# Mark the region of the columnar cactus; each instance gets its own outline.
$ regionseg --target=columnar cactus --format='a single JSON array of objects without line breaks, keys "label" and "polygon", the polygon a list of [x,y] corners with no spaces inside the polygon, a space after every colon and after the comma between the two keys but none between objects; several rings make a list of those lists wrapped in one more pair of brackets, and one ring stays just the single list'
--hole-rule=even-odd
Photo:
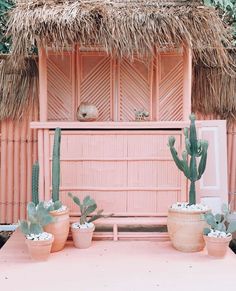
[{"label": "columnar cactus", "polygon": [[32,171],[32,199],[33,203],[37,206],[39,202],[39,163],[37,161],[33,164]]},{"label": "columnar cactus", "polygon": [[[172,136],[169,137],[168,145],[170,149],[173,158],[177,166],[184,174],[190,181],[189,200],[189,205],[196,204],[196,197],[195,182],[200,179],[205,170],[206,166],[207,156],[208,142],[205,140],[197,140],[197,134],[195,124],[195,115],[191,114],[189,118],[191,122],[190,125],[190,129],[185,128],[184,132],[185,138],[185,146],[186,150],[183,151],[182,156],[182,160],[178,157],[178,153],[174,147],[175,142],[175,138]],[[197,167],[197,158],[200,158],[200,161]],[[190,157],[190,162],[188,165],[188,154]]]},{"label": "columnar cactus", "polygon": [[52,168],[52,198],[53,202],[55,202],[59,200],[59,196],[60,178],[60,152],[61,134],[61,130],[60,128],[56,128],[55,130],[54,139],[53,151]]}]

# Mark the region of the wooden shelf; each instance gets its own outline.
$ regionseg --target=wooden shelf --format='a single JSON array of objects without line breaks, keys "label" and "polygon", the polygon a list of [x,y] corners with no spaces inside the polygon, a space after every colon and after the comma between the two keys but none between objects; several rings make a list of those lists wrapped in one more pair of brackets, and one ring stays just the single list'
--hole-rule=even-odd
[{"label": "wooden shelf", "polygon": [[30,127],[36,129],[56,129],[54,128],[59,127],[62,129],[181,129],[187,126],[189,126],[189,122],[187,121],[166,121],[164,122],[160,121],[152,122],[154,121],[148,122],[150,121],[140,122],[67,122],[55,121],[53,122],[32,122],[30,123]]}]

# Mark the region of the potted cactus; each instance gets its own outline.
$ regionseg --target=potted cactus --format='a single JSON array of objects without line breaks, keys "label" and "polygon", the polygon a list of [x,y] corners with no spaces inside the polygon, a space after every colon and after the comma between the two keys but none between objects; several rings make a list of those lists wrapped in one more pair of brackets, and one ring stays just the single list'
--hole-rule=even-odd
[{"label": "potted cactus", "polygon": [[[61,250],[64,248],[69,232],[69,210],[64,204],[63,206],[59,198],[60,176],[60,153],[61,133],[61,129],[56,127],[55,131],[53,148],[52,171],[52,199],[49,201],[45,201],[44,204],[45,209],[55,218],[53,222],[49,224],[44,227],[45,231],[54,234],[54,240],[52,248],[52,252],[56,252]],[[33,165],[32,176],[32,199],[36,206],[39,201],[38,185],[39,173],[39,165],[37,162]]]},{"label": "potted cactus", "polygon": [[43,202],[39,203],[36,207],[33,202],[28,202],[27,208],[28,220],[23,220],[19,221],[19,227],[22,232],[26,238],[26,242],[31,258],[38,261],[42,261],[47,260],[50,254],[54,237],[51,233],[44,232],[43,227],[53,221],[53,218],[44,207]]},{"label": "potted cactus", "polygon": [[204,228],[203,232],[207,250],[208,251],[208,255],[214,257],[218,258],[222,258],[226,255],[229,244],[232,238],[232,232],[233,234],[236,230],[236,221],[229,221],[229,211],[227,205],[223,205],[222,210],[222,214],[218,214],[214,215],[210,212],[204,214],[204,218],[209,227]]},{"label": "potted cactus", "polygon": [[169,137],[168,145],[174,161],[177,166],[184,174],[190,182],[189,197],[189,201],[183,203],[181,202],[174,204],[169,208],[167,222],[168,232],[173,246],[178,250],[186,252],[193,252],[202,250],[205,245],[202,232],[206,224],[201,214],[207,213],[208,209],[206,205],[196,204],[196,192],[195,185],[196,181],[200,179],[205,171],[207,158],[208,142],[205,140],[198,140],[195,123],[195,114],[190,114],[190,128],[184,128],[185,142],[185,149],[182,154],[182,159],[180,159],[174,146],[175,142],[175,138],[173,136]]},{"label": "potted cactus", "polygon": [[81,215],[79,221],[72,224],[71,227],[74,246],[77,248],[81,248],[82,249],[90,247],[91,245],[93,233],[95,229],[95,225],[92,222],[100,218],[107,217],[112,216],[110,215],[106,216],[102,214],[104,210],[100,210],[94,215],[90,215],[97,209],[97,205],[94,199],[93,200],[90,196],[86,196],[83,200],[82,204],[77,196],[73,196],[72,193],[68,193],[68,196],[79,206]]}]

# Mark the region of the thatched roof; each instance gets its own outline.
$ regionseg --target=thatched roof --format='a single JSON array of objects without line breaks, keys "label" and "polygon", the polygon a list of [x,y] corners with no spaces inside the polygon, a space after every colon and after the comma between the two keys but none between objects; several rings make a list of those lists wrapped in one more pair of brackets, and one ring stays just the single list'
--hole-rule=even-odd
[{"label": "thatched roof", "polygon": [[[56,50],[71,46],[75,43],[83,45],[101,45],[109,53],[132,58],[134,53],[147,56],[153,54],[155,47],[170,49],[186,44],[190,46],[193,50],[194,61],[197,65],[199,61],[205,66],[211,68],[217,68],[222,71],[229,71],[232,65],[227,50],[230,45],[230,34],[213,8],[203,6],[197,1],[177,0],[173,1],[135,0],[30,0],[16,0],[16,5],[10,14],[8,34],[12,36],[12,53],[8,63],[18,71],[22,69],[26,63],[24,58],[29,56],[33,46],[49,46]],[[0,102],[0,118],[10,116],[17,117],[21,112],[17,108],[16,97],[12,91],[9,96],[9,89],[2,81],[3,91],[2,100],[7,100],[10,95],[9,103],[13,103],[7,108],[6,103]],[[30,97],[25,94],[25,100]]]},{"label": "thatched roof", "polygon": [[227,66],[228,58],[223,46],[230,45],[228,33],[214,9],[199,5],[199,1],[192,1],[178,0],[174,1],[134,0],[52,0],[26,1],[18,0],[16,6],[10,15],[9,26],[9,32],[12,36],[13,42],[13,53],[18,57],[27,55],[34,44],[51,46],[57,50],[75,43],[86,45],[98,44],[104,47],[107,52],[132,57],[134,52],[144,56],[153,52],[153,47],[175,47],[186,43],[193,48],[195,59],[200,59],[211,66]]}]

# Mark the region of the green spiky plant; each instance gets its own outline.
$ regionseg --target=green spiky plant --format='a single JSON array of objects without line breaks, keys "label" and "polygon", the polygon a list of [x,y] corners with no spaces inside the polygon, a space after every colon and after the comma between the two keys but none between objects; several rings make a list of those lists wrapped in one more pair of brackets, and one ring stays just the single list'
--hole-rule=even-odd
[{"label": "green spiky plant", "polygon": [[47,209],[48,211],[52,211],[60,209],[62,207],[62,203],[59,199],[60,178],[60,155],[61,135],[61,130],[60,128],[56,128],[55,130],[54,139],[53,149],[52,168],[52,202],[53,202]]},{"label": "green spiky plant", "polygon": [[32,170],[32,201],[35,205],[36,207],[39,203],[39,164],[37,160],[33,165]]},{"label": "green spiky plant", "polygon": [[210,227],[204,228],[203,233],[204,235],[208,235],[211,231],[211,230],[215,231],[217,230],[222,232],[231,233],[232,233],[236,231],[236,221],[231,221],[229,222],[228,218],[230,213],[228,207],[225,203],[222,207],[222,214],[218,214],[214,215],[210,212],[207,213],[203,215],[204,219]]},{"label": "green spiky plant", "polygon": [[[53,150],[52,169],[52,201],[53,203],[48,206],[47,209],[48,211],[52,211],[60,209],[62,207],[62,203],[59,199],[60,175],[60,153],[61,135],[61,131],[60,127],[55,129],[54,140]],[[39,166],[38,162],[35,162],[32,169],[32,200],[35,204],[37,206],[39,202],[39,191],[38,193],[39,185]]]},{"label": "green spiky plant", "polygon": [[56,128],[55,130],[54,139],[53,151],[52,170],[52,198],[53,202],[59,201],[59,196],[60,178],[60,153],[61,135],[61,130],[60,128]]},{"label": "green spiky plant", "polygon": [[[175,137],[171,136],[169,137],[168,144],[174,161],[177,166],[184,174],[186,178],[190,180],[189,201],[189,205],[196,204],[196,195],[195,182],[200,179],[204,172],[206,167],[208,144],[207,140],[198,140],[197,135],[195,123],[195,115],[191,114],[189,118],[191,122],[190,125],[190,129],[186,128],[184,129],[185,141],[185,149],[182,154],[182,161],[178,156],[178,154],[174,146],[175,142]],[[201,158],[199,163],[197,166],[197,158]],[[190,161],[188,164],[188,154],[190,157]]]},{"label": "green spiky plant", "polygon": [[53,217],[49,214],[48,210],[44,208],[44,204],[45,203],[41,202],[36,207],[34,203],[32,202],[27,203],[27,208],[28,220],[23,220],[19,221],[19,227],[23,234],[26,235],[35,234],[39,234],[44,232],[43,227],[48,224],[53,222],[54,221]]},{"label": "green spiky plant", "polygon": [[86,196],[83,200],[83,204],[77,196],[74,196],[72,193],[68,193],[68,196],[79,206],[81,215],[80,218],[80,225],[84,225],[83,224],[92,222],[100,218],[104,218],[112,216],[112,214],[110,215],[103,215],[103,210],[98,210],[96,214],[94,215],[90,215],[97,209],[97,205],[94,199],[93,200],[90,196]]}]

